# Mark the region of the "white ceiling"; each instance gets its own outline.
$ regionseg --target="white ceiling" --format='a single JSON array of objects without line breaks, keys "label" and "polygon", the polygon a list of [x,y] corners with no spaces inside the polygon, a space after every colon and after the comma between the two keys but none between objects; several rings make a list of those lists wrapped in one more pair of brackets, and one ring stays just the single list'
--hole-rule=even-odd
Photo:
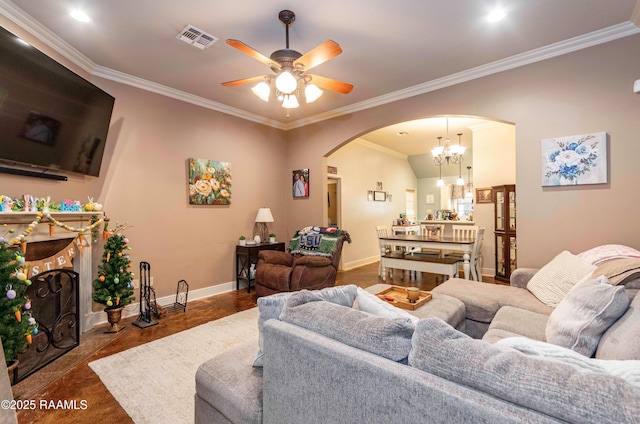
[{"label": "white ceiling", "polygon": [[[218,110],[284,129],[290,128],[418,94],[497,71],[631,34],[640,31],[630,20],[637,0],[411,0],[387,1],[325,0],[321,2],[262,1],[146,0],[72,1],[68,0],[0,0],[0,13],[58,49],[94,74],[162,92]],[[222,87],[221,82],[271,73],[267,67],[226,44],[225,39],[238,39],[267,56],[285,46],[285,29],[278,19],[278,12],[289,8],[297,14],[290,32],[290,48],[305,53],[327,39],[335,40],[344,49],[342,54],[314,68],[313,73],[353,84],[354,90],[347,96],[327,91],[319,100],[291,111],[291,118],[276,102],[264,103],[252,94],[249,85]],[[219,38],[217,43],[203,51],[176,39],[176,35],[189,23]],[[498,3],[508,14],[503,21],[493,24],[486,22],[486,14]],[[89,23],[76,22],[67,13],[72,6],[83,7],[92,19]]]}]

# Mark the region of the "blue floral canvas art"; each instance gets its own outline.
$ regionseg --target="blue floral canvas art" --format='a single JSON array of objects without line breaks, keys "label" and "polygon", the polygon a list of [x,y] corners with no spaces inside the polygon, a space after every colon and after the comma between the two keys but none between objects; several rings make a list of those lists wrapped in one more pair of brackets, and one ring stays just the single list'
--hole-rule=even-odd
[{"label": "blue floral canvas art", "polygon": [[607,151],[606,147],[607,137],[606,132],[600,132],[591,134],[571,136],[542,140],[542,186],[557,186],[607,183]]}]

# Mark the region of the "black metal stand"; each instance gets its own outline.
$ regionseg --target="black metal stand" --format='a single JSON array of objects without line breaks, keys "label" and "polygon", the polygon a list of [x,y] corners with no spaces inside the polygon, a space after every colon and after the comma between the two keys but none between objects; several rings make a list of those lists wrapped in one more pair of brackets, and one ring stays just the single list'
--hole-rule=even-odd
[{"label": "black metal stand", "polygon": [[140,306],[140,311],[138,319],[132,324],[140,328],[146,328],[157,324],[159,323],[152,318],[152,304],[156,306],[155,292],[150,283],[150,264],[147,262],[140,262],[140,294],[139,298]]},{"label": "black metal stand", "polygon": [[177,287],[175,303],[166,307],[169,312],[177,311],[182,309],[182,312],[186,312],[187,301],[188,297],[189,285],[185,280],[180,280],[177,285]]}]

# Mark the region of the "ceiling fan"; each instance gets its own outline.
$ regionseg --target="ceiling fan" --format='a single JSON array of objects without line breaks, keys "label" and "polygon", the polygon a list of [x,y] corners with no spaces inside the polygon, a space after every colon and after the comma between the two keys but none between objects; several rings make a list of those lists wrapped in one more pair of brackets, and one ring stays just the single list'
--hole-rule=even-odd
[{"label": "ceiling fan", "polygon": [[259,83],[251,89],[260,99],[268,102],[271,92],[271,81],[275,79],[276,95],[283,102],[282,106],[288,109],[298,107],[299,86],[304,87],[305,97],[307,103],[314,101],[323,94],[321,88],[344,94],[350,93],[354,86],[344,82],[308,73],[309,70],[321,64],[342,53],[340,46],[335,41],[327,40],[308,52],[303,54],[289,48],[289,27],[295,20],[295,13],[289,10],[284,10],[279,13],[279,19],[286,27],[286,48],[274,52],[267,57],[240,41],[232,39],[226,40],[227,44],[270,67],[274,74],[265,75],[241,79],[222,83],[223,86],[233,86],[250,83]]}]

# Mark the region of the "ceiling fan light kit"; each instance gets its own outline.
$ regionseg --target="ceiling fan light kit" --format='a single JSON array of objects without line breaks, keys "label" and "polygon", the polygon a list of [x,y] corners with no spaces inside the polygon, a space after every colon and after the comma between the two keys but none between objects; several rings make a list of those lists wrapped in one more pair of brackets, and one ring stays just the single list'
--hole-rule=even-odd
[{"label": "ceiling fan light kit", "polygon": [[348,94],[353,89],[353,85],[332,79],[307,73],[311,69],[342,53],[340,46],[333,41],[327,40],[308,52],[303,54],[289,48],[289,27],[295,20],[295,13],[289,10],[284,10],[279,13],[279,20],[285,25],[286,37],[286,48],[273,52],[269,58],[240,41],[231,39],[226,40],[227,44],[270,67],[275,75],[266,75],[225,82],[222,86],[232,86],[249,83],[258,83],[250,89],[254,94],[262,100],[268,102],[271,95],[271,82],[275,79],[275,97],[282,102],[282,107],[288,109],[299,107],[300,86],[304,87],[304,94],[307,104],[317,100],[323,93],[322,89],[334,91],[343,94]]}]

